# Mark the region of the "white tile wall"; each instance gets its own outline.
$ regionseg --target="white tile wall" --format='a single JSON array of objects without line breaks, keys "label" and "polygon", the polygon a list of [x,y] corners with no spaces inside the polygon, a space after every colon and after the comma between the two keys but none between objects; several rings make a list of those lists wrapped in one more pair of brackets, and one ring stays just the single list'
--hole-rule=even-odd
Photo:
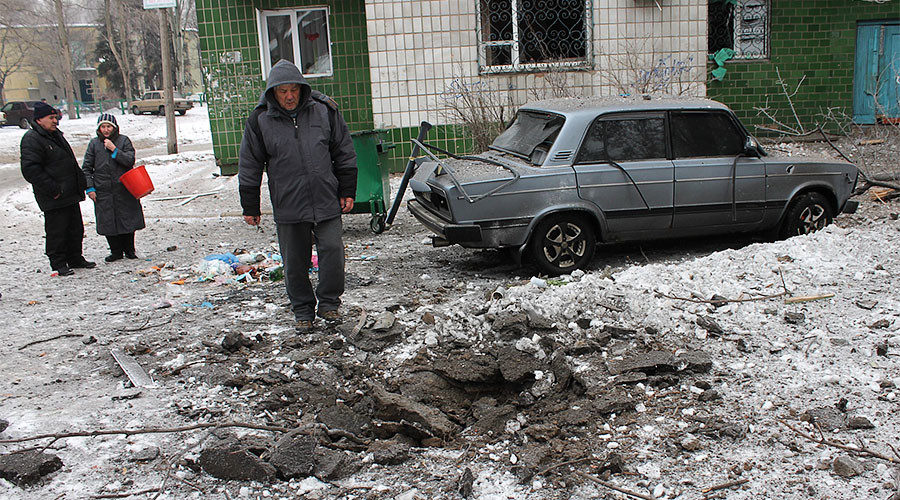
[{"label": "white tile wall", "polygon": [[[445,110],[446,91],[454,81],[479,82],[512,97],[515,106],[533,99],[547,86],[546,74],[478,75],[476,0],[365,0],[375,127],[382,128],[417,126],[423,119],[439,125],[451,121]],[[576,95],[611,95],[621,93],[617,82],[634,82],[637,68],[651,68],[662,60],[664,65],[684,67],[677,87],[695,95],[705,95],[706,26],[707,0],[659,0],[660,9],[653,0],[593,0],[593,69],[564,73],[567,83]]]}]

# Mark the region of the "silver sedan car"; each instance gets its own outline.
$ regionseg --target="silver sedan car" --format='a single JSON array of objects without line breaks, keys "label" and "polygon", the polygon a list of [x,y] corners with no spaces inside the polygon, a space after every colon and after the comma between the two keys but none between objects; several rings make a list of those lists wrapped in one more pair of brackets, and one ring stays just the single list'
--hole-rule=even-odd
[{"label": "silver sedan car", "polygon": [[456,244],[471,248],[513,248],[519,256],[529,256],[547,274],[567,273],[591,261],[597,243],[693,236],[737,232],[769,232],[782,238],[823,229],[839,212],[855,212],[858,203],[849,199],[859,176],[854,164],[822,158],[817,160],[768,156],[726,105],[699,98],[671,99],[592,98],[547,100],[522,106],[507,129],[494,141],[489,150],[479,155],[456,156],[426,144],[410,185],[415,197],[407,204],[412,214],[435,234],[434,246]]}]

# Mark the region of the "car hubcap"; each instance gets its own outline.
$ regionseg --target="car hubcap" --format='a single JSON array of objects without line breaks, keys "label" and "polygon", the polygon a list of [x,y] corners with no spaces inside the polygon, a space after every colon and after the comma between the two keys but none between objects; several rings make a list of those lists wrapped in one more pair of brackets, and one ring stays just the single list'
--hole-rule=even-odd
[{"label": "car hubcap", "polygon": [[816,204],[805,208],[800,215],[800,224],[798,230],[798,234],[808,234],[824,228],[826,221],[824,208],[820,205]]},{"label": "car hubcap", "polygon": [[559,268],[566,268],[574,266],[580,258],[584,256],[587,246],[581,228],[577,225],[569,223],[564,224],[556,224],[550,227],[544,238],[543,252],[547,261]]}]

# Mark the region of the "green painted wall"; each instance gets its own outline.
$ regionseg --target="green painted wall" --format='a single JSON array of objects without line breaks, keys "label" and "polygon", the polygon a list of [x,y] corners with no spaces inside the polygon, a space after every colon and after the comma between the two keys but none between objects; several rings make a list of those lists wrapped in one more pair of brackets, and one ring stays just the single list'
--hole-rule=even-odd
[{"label": "green painted wall", "polygon": [[[274,9],[310,6],[322,6],[322,2],[299,0],[257,2],[214,0],[197,0],[196,4],[200,38],[201,59],[207,79],[205,85],[209,103],[210,124],[215,156],[223,173],[232,174],[236,172],[239,148],[246,117],[256,104],[265,85],[265,78],[261,73],[259,42],[257,31],[256,9]],[[364,0],[333,0],[328,2],[330,31],[334,72],[333,77],[308,79],[312,87],[332,97],[338,103],[351,131],[371,130],[373,126],[372,104]],[[234,62],[237,58],[230,55],[235,52],[240,52],[240,62]]]},{"label": "green painted wall", "polygon": [[[777,81],[776,67],[792,93],[805,74],[806,78],[797,93],[792,99],[801,121],[806,129],[814,129],[815,123],[824,121],[818,114],[830,107],[840,107],[848,116],[852,114],[853,69],[855,53],[857,21],[900,19],[900,1],[892,0],[882,4],[857,0],[771,0],[771,18],[770,59],[761,61],[728,61],[725,65],[727,72],[722,82],[709,78],[707,94],[711,98],[728,104],[754,133],[754,125],[774,127],[773,121],[759,115],[755,107],[764,107],[768,96],[768,108],[777,111],[776,118],[791,126],[797,126],[788,102]],[[711,71],[717,66],[713,63],[706,68]]]}]

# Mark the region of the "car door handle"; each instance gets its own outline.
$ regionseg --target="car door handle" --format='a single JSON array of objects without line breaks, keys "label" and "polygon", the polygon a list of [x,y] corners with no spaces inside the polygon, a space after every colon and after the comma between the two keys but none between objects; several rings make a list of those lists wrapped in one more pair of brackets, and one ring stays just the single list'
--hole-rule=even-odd
[{"label": "car door handle", "polygon": [[794,165],[788,165],[785,170],[787,174],[792,174],[794,169]]}]

